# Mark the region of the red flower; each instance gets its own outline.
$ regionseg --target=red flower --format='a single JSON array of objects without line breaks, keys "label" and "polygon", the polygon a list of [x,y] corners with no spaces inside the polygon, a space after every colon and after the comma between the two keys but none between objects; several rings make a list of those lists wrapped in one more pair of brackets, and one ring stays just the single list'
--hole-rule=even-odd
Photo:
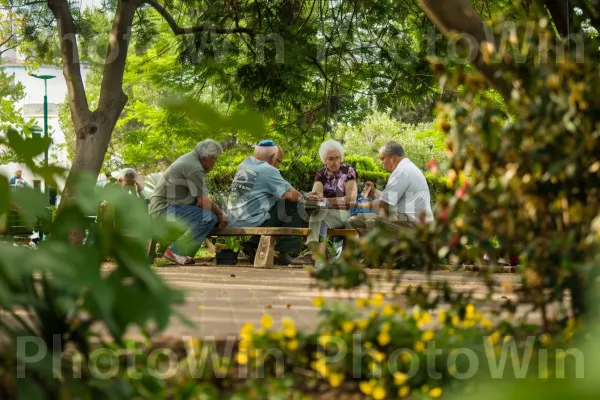
[{"label": "red flower", "polygon": [[457,234],[455,234],[451,239],[449,244],[449,248],[452,248],[459,244],[460,239],[460,236]]},{"label": "red flower", "polygon": [[440,211],[438,214],[438,219],[443,223],[447,225],[449,222],[449,212],[448,208],[445,208],[441,210]]},{"label": "red flower", "polygon": [[427,170],[431,170],[432,173],[437,174],[438,170],[438,164],[434,157],[432,159],[427,162],[426,161],[425,167]]}]

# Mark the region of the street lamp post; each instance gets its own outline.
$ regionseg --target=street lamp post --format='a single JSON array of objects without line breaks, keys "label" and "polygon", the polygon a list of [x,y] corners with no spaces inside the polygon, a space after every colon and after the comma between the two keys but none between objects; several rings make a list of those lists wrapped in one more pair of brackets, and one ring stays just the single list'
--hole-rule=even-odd
[{"label": "street lamp post", "polygon": [[[43,105],[44,115],[44,137],[47,138],[48,136],[48,109],[47,86],[47,80],[57,77],[53,75],[43,75],[31,74],[31,76],[40,79],[44,80],[44,101]],[[46,196],[49,203],[50,197],[49,188],[47,183],[45,180],[44,184]],[[48,149],[46,149],[44,156],[44,166],[47,167],[48,165]]]}]

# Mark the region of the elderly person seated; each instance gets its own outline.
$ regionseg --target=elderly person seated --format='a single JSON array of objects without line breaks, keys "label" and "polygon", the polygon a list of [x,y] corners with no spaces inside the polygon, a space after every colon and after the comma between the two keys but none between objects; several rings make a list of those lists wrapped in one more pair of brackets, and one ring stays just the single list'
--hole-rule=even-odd
[{"label": "elderly person seated", "polygon": [[372,182],[366,182],[364,191],[371,194],[380,199],[361,204],[361,208],[376,211],[376,213],[364,213],[353,216],[349,221],[349,225],[358,230],[372,229],[378,220],[399,227],[410,228],[421,222],[430,222],[434,220],[430,200],[430,191],[425,177],[420,169],[408,159],[402,146],[398,142],[390,141],[383,145],[379,152],[379,158],[385,170],[392,173],[383,192],[376,190]]},{"label": "elderly person seated", "polygon": [[136,170],[132,168],[125,168],[120,174],[118,180],[119,185],[123,188],[129,191],[129,194],[135,194],[139,198],[146,199],[146,195],[144,193],[143,187],[138,179],[138,174]]},{"label": "elderly person seated", "polygon": [[330,203],[331,208],[316,211],[310,216],[309,225],[311,231],[307,239],[306,245],[313,253],[313,259],[315,251],[324,254],[327,241],[327,229],[345,228],[350,215],[349,209],[354,206],[357,196],[357,174],[354,168],[343,162],[344,151],[340,143],[334,140],[329,140],[322,143],[319,150],[319,154],[324,166],[316,174],[312,191],[307,198],[311,200],[320,200]]}]

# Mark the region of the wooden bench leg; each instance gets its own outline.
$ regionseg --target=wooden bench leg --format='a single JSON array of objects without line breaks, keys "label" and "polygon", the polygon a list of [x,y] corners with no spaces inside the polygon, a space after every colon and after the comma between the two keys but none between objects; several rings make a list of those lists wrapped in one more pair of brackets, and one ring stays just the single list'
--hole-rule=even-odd
[{"label": "wooden bench leg", "polygon": [[272,236],[261,236],[256,255],[254,262],[254,268],[273,268],[274,264],[274,257],[276,238]]},{"label": "wooden bench leg", "polygon": [[156,250],[157,240],[153,238],[153,239],[150,240],[150,242],[148,250],[148,259],[150,264],[153,264],[156,257]]}]

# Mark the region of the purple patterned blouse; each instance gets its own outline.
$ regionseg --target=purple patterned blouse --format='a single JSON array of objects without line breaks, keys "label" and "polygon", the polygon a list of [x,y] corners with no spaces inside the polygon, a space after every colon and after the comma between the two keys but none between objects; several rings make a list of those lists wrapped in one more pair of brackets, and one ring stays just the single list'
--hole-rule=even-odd
[{"label": "purple patterned blouse", "polygon": [[322,182],[324,189],[324,197],[327,198],[344,197],[346,193],[345,192],[346,182],[348,181],[357,179],[357,174],[355,170],[347,164],[342,163],[339,170],[334,174],[328,171],[326,167],[324,167],[318,170],[315,177],[315,182]]}]

